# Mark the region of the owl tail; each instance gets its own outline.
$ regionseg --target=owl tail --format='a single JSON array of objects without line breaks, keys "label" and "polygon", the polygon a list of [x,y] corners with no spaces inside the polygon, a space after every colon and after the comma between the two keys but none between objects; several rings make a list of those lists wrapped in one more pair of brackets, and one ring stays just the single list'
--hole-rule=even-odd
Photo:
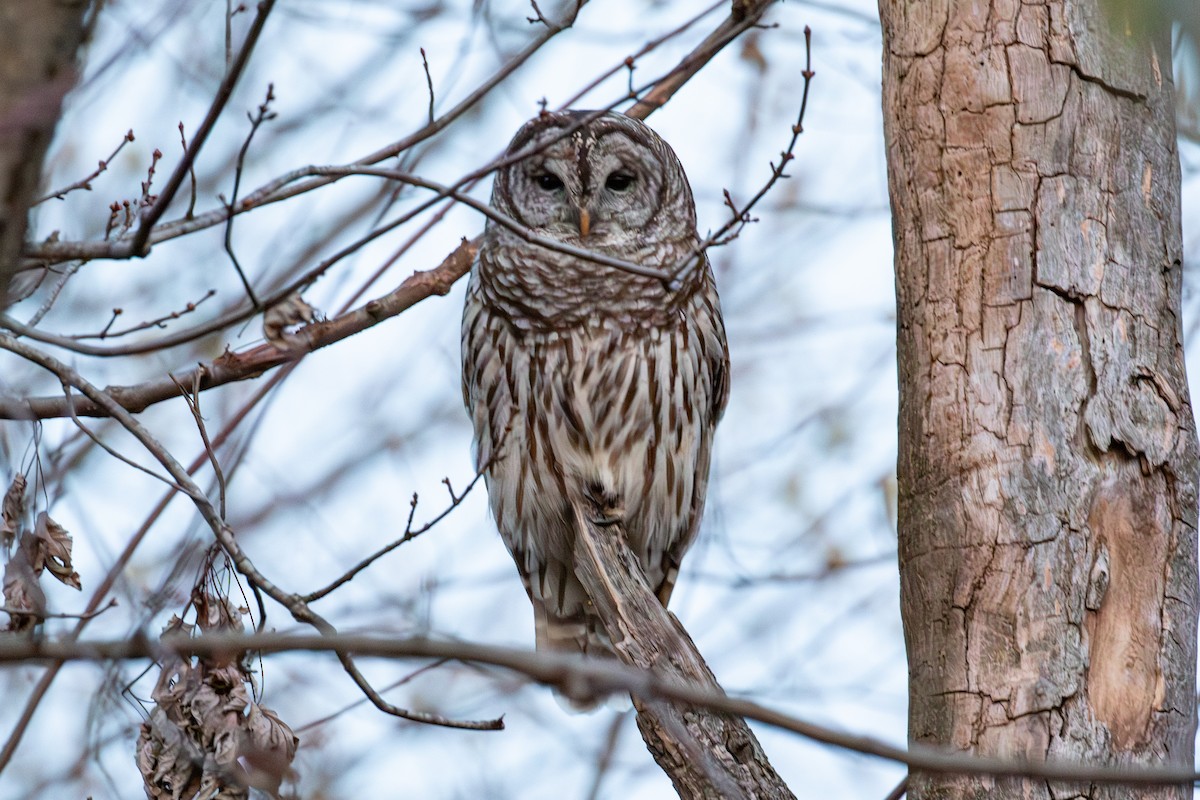
[{"label": "owl tail", "polygon": [[[548,610],[544,602],[534,598],[536,650],[546,653],[583,654],[590,657],[615,658],[610,641],[599,619],[583,612],[568,616],[558,615]],[[565,709],[574,712],[586,712],[595,710],[603,703],[603,698],[574,697],[555,690],[555,698]],[[628,705],[627,699],[623,702]]]}]

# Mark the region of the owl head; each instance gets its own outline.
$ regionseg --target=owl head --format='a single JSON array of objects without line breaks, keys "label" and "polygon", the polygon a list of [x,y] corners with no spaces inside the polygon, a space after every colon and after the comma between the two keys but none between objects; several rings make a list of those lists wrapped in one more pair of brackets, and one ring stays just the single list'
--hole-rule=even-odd
[{"label": "owl head", "polygon": [[690,239],[695,237],[695,210],[691,190],[677,157],[667,143],[643,123],[618,112],[572,111],[544,113],[526,123],[512,139],[505,157],[529,153],[498,170],[493,189],[492,206],[543,236],[600,251],[631,253],[637,242]]}]

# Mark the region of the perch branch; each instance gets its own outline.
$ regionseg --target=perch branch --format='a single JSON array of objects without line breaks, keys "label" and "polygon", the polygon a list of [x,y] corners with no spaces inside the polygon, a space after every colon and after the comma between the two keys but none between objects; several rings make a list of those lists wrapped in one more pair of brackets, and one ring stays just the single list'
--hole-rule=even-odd
[{"label": "perch branch", "polygon": [[[574,569],[607,631],[615,652],[626,665],[653,672],[670,682],[698,687],[713,695],[723,692],[683,626],[665,608],[647,584],[641,566],[627,545],[623,524],[601,524],[577,509]],[[773,768],[745,720],[730,714],[635,695],[638,726],[651,754],[671,779],[681,798],[795,798]]]}]

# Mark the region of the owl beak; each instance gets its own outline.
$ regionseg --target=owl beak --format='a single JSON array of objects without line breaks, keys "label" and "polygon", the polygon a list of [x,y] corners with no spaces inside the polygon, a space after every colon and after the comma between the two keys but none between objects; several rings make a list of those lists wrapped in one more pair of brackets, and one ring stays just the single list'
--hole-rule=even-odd
[{"label": "owl beak", "polygon": [[586,207],[580,207],[579,212],[579,229],[581,238],[585,238],[588,236],[590,227],[590,214]]}]

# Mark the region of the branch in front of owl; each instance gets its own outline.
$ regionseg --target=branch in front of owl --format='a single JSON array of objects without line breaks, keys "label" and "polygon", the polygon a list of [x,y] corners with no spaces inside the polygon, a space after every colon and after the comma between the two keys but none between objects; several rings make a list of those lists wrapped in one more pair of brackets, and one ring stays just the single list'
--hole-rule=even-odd
[{"label": "branch in front of owl", "polygon": [[[373,176],[390,179],[436,192],[437,196],[430,204],[447,197],[483,214],[493,221],[511,231],[524,240],[545,248],[632,273],[665,281],[669,280],[671,276],[662,270],[645,266],[542,236],[502,213],[458,190],[457,185],[464,183],[466,178],[454,186],[446,186],[407,172],[371,167],[331,167],[312,167],[313,174],[342,176],[355,175]],[[531,154],[522,151],[517,157],[499,160],[500,164],[526,158]]]},{"label": "branch in front of owl", "polygon": [[806,65],[802,72],[803,88],[800,106],[796,121],[791,128],[791,137],[786,148],[781,153],[779,163],[770,162],[770,175],[762,187],[743,205],[737,205],[728,189],[724,190],[724,205],[731,210],[731,218],[721,227],[706,237],[691,255],[676,264],[668,271],[675,278],[684,272],[694,261],[694,255],[706,251],[712,247],[725,245],[738,237],[747,224],[758,221],[750,212],[771,190],[779,180],[792,176],[785,174],[785,168],[795,157],[794,152],[803,129],[811,82],[815,74],[811,61],[811,27],[804,26]]},{"label": "branch in front of owl", "polygon": [[194,636],[170,635],[157,640],[143,634],[124,639],[75,641],[22,637],[0,638],[0,663],[28,662],[40,659],[51,661],[105,661],[235,656],[242,653],[327,652],[385,659],[448,659],[503,668],[549,686],[589,685],[594,691],[627,692],[649,700],[666,700],[739,716],[834,747],[899,763],[922,772],[1038,778],[1049,780],[1142,786],[1196,783],[1200,777],[1191,767],[1094,764],[986,757],[914,743],[906,749],[872,737],[809,721],[750,700],[664,679],[652,672],[634,668],[609,659],[588,659],[568,654],[538,653],[514,648],[463,641],[422,638],[388,638],[364,634],[304,635],[271,632],[250,634],[217,631]]}]

